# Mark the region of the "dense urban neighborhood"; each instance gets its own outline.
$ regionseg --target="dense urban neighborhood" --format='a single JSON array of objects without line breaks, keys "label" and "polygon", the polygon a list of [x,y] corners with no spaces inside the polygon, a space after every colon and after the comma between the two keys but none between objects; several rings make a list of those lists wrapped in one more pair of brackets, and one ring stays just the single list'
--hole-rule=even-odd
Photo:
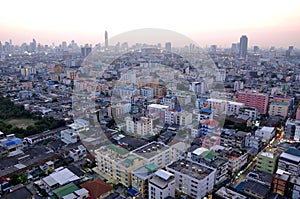
[{"label": "dense urban neighborhood", "polygon": [[245,34],[229,48],[219,48],[216,44],[202,49],[192,43],[178,48],[168,41],[163,44],[146,44],[138,43],[131,45],[125,42],[113,45],[108,42],[107,32],[105,32],[105,43],[93,46],[89,44],[81,46],[74,41],[62,43],[58,45],[42,45],[34,39],[29,44],[15,45],[10,41],[0,44],[0,198],[6,199],[31,198],[72,199],[119,199],[124,198],[147,199],[198,198],[235,199],[257,198],[261,199],[300,198],[300,51],[291,46],[284,48],[271,47],[267,49],[258,46],[248,47],[248,39]]}]

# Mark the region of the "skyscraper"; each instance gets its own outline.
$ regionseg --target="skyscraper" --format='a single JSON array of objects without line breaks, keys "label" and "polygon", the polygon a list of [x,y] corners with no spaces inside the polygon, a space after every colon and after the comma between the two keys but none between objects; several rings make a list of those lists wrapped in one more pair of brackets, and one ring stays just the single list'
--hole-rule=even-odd
[{"label": "skyscraper", "polygon": [[171,42],[167,42],[166,41],[165,46],[166,51],[171,52]]},{"label": "skyscraper", "polygon": [[108,34],[106,30],[105,33],[105,48],[108,48]]},{"label": "skyscraper", "polygon": [[248,39],[246,35],[242,35],[242,37],[240,39],[239,55],[240,58],[242,58],[246,59],[247,57],[248,40]]}]

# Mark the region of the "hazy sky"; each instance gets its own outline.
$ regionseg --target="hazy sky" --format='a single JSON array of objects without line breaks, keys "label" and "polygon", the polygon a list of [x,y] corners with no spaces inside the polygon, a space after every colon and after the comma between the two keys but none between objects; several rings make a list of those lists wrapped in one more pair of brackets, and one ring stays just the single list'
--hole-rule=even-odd
[{"label": "hazy sky", "polygon": [[107,30],[110,37],[135,29],[144,28],[160,28],[172,30],[188,36],[202,46],[214,44],[220,45],[223,47],[230,47],[232,42],[237,42],[242,34],[248,35],[250,45],[287,47],[293,45],[300,48],[300,0],[253,0],[249,1],[233,0],[198,0],[192,1],[188,0],[182,1],[153,0],[149,1],[137,0],[108,0],[104,1],[98,0],[87,0],[81,1],[73,0],[6,0],[1,2],[0,13],[0,41],[6,41],[12,39],[13,43],[30,42],[34,37],[38,42],[45,43],[53,43],[57,44],[64,40],[69,42],[73,39],[80,44],[89,43],[102,43],[104,39],[104,31]]}]

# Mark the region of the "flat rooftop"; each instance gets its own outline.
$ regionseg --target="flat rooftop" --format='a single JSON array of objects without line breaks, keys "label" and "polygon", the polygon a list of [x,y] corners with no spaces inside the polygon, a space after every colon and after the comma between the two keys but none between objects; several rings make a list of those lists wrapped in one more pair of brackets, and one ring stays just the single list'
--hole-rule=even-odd
[{"label": "flat rooftop", "polygon": [[147,159],[148,159],[157,155],[169,149],[169,146],[166,145],[160,142],[152,142],[139,148],[131,152]]},{"label": "flat rooftop", "polygon": [[167,170],[169,168],[189,176],[197,179],[198,180],[202,180],[205,178],[214,171],[214,170],[210,168],[199,164],[185,159],[181,160],[179,160],[167,166]]}]

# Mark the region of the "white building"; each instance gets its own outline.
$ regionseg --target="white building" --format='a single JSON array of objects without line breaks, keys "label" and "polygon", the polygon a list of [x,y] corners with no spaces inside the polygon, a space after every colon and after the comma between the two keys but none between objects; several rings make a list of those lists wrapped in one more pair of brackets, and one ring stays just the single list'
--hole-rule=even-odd
[{"label": "white building", "polygon": [[81,160],[86,157],[86,149],[83,145],[79,145],[79,146],[73,148],[69,150],[69,157],[71,157],[74,161],[75,162]]},{"label": "white building", "polygon": [[70,169],[60,167],[60,168],[57,169],[52,173],[48,176],[41,179],[41,184],[43,184],[47,190],[52,190],[59,187],[64,185],[70,182],[72,182],[80,179],[79,177],[69,170]]},{"label": "white building", "polygon": [[245,106],[245,105],[244,103],[229,101],[227,101],[227,112],[231,112],[237,114],[239,113],[241,108]]},{"label": "white building", "polygon": [[141,93],[142,97],[150,98],[154,98],[154,88],[148,87],[144,87],[141,89]]},{"label": "white building", "polygon": [[278,168],[288,172],[292,174],[292,175],[299,176],[300,172],[299,167],[300,169],[300,151],[294,148],[289,148],[281,154],[279,158],[278,164]]},{"label": "white building", "polygon": [[185,126],[188,125],[192,123],[192,113],[191,113],[187,111],[183,110],[184,111],[178,112],[177,116],[176,114],[176,119],[175,124],[177,124],[181,126]]},{"label": "white building", "polygon": [[61,132],[61,140],[67,144],[76,143],[80,140],[80,138],[78,132],[74,131],[76,130],[71,129],[67,129],[62,131]]},{"label": "white building", "polygon": [[266,126],[262,127],[262,128],[255,131],[255,136],[259,136],[262,137],[265,142],[267,142],[271,140],[275,135],[276,130],[275,127],[267,127]]},{"label": "white building", "polygon": [[157,170],[154,175],[149,182],[149,199],[154,199],[163,198],[161,199],[168,197],[168,196],[175,197],[175,182],[174,175],[171,173],[167,171],[163,170]]},{"label": "white building", "polygon": [[300,139],[300,120],[289,119],[286,121],[285,128],[285,137],[299,141]]},{"label": "white building", "polygon": [[[172,148],[169,146],[161,142],[152,142],[150,143],[145,145],[132,151],[131,153],[143,159],[145,163],[149,164],[151,163],[156,165],[160,167],[164,167],[173,161],[172,158]],[[174,157],[176,157],[175,154]]]},{"label": "white building", "polygon": [[205,166],[201,164],[190,161],[190,160],[183,159],[175,162],[174,162],[166,167],[167,171],[175,175],[175,183],[176,189],[180,192],[184,193],[193,198],[201,199],[206,195],[210,193],[213,189],[215,178],[215,176],[216,170],[212,168]]}]

